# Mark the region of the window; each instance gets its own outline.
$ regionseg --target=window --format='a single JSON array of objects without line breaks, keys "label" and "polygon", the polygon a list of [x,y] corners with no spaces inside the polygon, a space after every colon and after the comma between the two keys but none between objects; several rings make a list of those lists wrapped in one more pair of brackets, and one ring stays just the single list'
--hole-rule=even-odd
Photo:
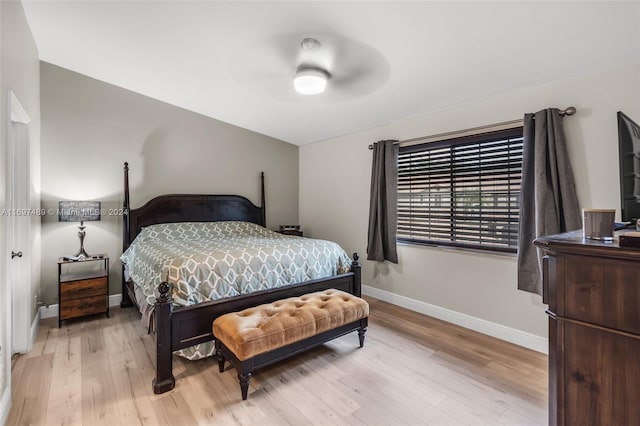
[{"label": "window", "polygon": [[398,241],[419,244],[431,244],[514,252],[517,248],[519,204],[522,166],[523,134],[521,127],[482,134],[403,147],[399,149],[398,170]]}]

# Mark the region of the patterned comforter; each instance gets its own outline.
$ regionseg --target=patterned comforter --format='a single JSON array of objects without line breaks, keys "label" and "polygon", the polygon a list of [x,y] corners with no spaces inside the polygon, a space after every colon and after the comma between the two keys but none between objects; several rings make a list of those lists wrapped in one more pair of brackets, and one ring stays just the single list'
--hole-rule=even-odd
[{"label": "patterned comforter", "polygon": [[[352,261],[340,246],[333,242],[283,235],[269,230],[253,223],[228,221],[224,222],[195,222],[160,224],[144,228],[121,257],[127,268],[129,275],[141,289],[148,304],[152,307],[158,294],[157,287],[160,282],[167,281],[172,285],[171,293],[176,306],[184,306],[274,288],[348,272]],[[211,348],[207,347],[206,352],[201,348],[183,350],[180,354],[193,360],[207,355]]]}]

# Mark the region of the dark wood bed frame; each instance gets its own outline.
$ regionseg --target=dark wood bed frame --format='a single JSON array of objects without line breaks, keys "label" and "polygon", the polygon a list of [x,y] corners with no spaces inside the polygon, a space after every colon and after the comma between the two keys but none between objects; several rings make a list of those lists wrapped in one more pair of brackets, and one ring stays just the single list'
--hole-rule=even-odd
[{"label": "dark wood bed frame", "polygon": [[[308,293],[333,288],[339,289],[361,297],[361,266],[358,255],[354,253],[351,269],[349,273],[304,282],[273,289],[182,307],[174,307],[170,292],[170,283],[159,283],[158,290],[160,294],[154,305],[155,331],[157,352],[156,361],[156,376],[153,380],[153,391],[157,394],[167,392],[175,386],[175,379],[172,373],[172,352],[198,344],[213,340],[212,321],[221,315],[285,298],[298,296]],[[155,224],[179,222],[209,222],[234,220],[252,222],[266,227],[264,177],[261,172],[261,207],[256,206],[244,196],[232,195],[173,194],[155,197],[139,208],[131,209],[129,199],[129,166],[124,162],[124,182],[123,251],[127,249],[143,227]],[[125,280],[123,266],[122,283],[122,308],[135,305],[134,282]]]}]

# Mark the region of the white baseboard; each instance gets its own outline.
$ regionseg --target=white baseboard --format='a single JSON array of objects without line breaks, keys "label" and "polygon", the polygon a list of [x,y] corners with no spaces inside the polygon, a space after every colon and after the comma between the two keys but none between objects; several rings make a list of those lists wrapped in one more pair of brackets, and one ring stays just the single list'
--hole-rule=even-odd
[{"label": "white baseboard", "polygon": [[11,394],[9,387],[7,386],[0,400],[0,425],[5,425],[7,420],[10,408],[10,404],[11,400],[10,398]]},{"label": "white baseboard", "polygon": [[[44,306],[40,308],[39,312],[42,319],[50,318],[58,316],[59,308],[59,304],[51,304],[53,305]],[[115,306],[119,306],[121,302],[122,296],[121,294],[115,294],[109,296],[109,307]]]},{"label": "white baseboard", "polygon": [[41,306],[39,310],[41,319],[43,319],[55,317],[58,315],[58,304],[54,304],[54,305]]},{"label": "white baseboard", "polygon": [[29,352],[33,346],[34,343],[39,329],[39,322],[41,318],[41,312],[39,309],[36,313],[36,314],[32,323],[31,330],[30,339],[28,343],[28,347],[27,352]]},{"label": "white baseboard", "polygon": [[499,324],[465,314],[396,294],[369,286],[362,285],[362,293],[395,305],[445,321],[503,340],[546,354],[548,353],[548,339],[543,337]]}]

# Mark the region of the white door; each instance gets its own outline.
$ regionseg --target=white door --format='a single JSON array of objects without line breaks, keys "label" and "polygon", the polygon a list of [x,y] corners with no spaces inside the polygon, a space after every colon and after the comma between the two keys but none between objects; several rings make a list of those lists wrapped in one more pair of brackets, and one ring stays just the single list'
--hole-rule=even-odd
[{"label": "white door", "polygon": [[7,155],[7,216],[7,252],[10,257],[7,260],[7,271],[12,303],[11,309],[12,353],[23,353],[31,350],[31,235],[30,168],[29,117],[14,94],[10,90],[9,97],[11,116],[9,123],[9,133]]}]

